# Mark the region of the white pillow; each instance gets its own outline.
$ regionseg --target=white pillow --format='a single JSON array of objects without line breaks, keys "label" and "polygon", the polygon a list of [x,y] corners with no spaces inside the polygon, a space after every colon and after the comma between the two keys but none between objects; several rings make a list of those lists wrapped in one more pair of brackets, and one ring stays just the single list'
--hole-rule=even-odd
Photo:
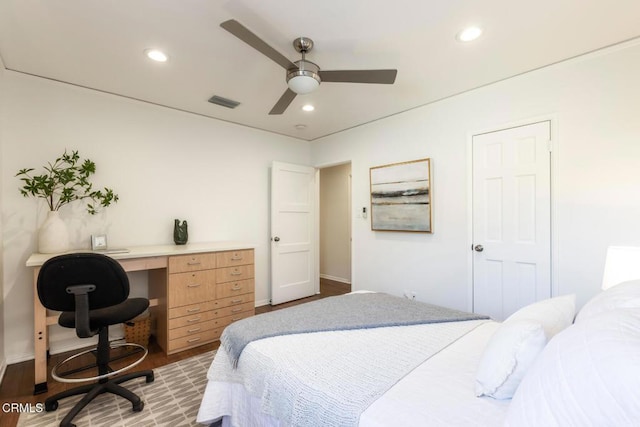
[{"label": "white pillow", "polygon": [[544,300],[531,304],[520,309],[505,320],[505,322],[520,320],[528,320],[541,323],[547,335],[547,340],[549,340],[556,334],[572,324],[575,316],[575,302],[576,298],[575,293]]},{"label": "white pillow", "polygon": [[541,324],[536,322],[523,320],[507,322],[501,325],[492,337],[484,351],[476,376],[476,396],[488,396],[498,399],[508,399],[512,397],[525,374],[547,343],[545,332]]},{"label": "white pillow", "polygon": [[624,282],[614,286],[597,295],[585,304],[576,317],[575,321],[578,322],[590,317],[606,311],[615,310],[621,308],[640,308],[640,280],[631,280],[633,281]]},{"label": "white pillow", "polygon": [[508,399],[512,397],[520,382],[548,341],[556,334],[570,325],[575,315],[575,294],[540,301],[524,307],[519,310],[506,319],[490,340],[483,354],[477,371],[475,388],[477,396],[487,396],[499,399]]},{"label": "white pillow", "polygon": [[516,427],[539,426],[637,426],[640,419],[640,388],[637,383],[640,376],[640,308],[624,308],[614,311],[608,311],[582,319],[559,334],[548,344],[523,380],[514,397],[507,413],[506,425]]}]

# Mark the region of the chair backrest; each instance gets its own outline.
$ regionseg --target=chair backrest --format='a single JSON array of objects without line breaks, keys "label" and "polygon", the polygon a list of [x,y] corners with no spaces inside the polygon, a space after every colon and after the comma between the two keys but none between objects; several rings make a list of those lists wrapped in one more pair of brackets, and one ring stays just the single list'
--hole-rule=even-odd
[{"label": "chair backrest", "polygon": [[37,285],[38,297],[45,308],[58,311],[75,311],[75,295],[66,291],[68,286],[90,284],[95,285],[95,290],[88,294],[90,310],[113,306],[126,300],[129,294],[129,280],[122,266],[115,260],[105,255],[93,253],[75,253],[56,256],[46,261],[42,266],[38,274]]}]

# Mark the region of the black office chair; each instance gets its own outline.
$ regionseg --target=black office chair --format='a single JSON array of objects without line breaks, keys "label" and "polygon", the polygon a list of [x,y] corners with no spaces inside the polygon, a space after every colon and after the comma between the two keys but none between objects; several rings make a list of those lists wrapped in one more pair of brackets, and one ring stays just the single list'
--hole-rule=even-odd
[{"label": "black office chair", "polygon": [[[38,297],[45,308],[61,312],[58,322],[62,327],[75,328],[78,337],[87,338],[99,334],[98,348],[73,355],[57,365],[52,371],[52,375],[56,380],[64,382],[97,381],[97,382],[67,390],[45,399],[45,411],[57,410],[59,399],[82,394],[86,394],[70,411],[61,422],[60,427],[73,427],[71,421],[88,403],[101,394],[108,392],[124,397],[130,401],[134,412],[140,412],[145,404],[139,397],[119,384],[134,378],[145,376],[147,384],[154,381],[154,374],[152,370],[142,371],[116,376],[141,362],[147,354],[147,349],[137,344],[129,344],[143,349],[143,353],[137,360],[121,369],[114,371],[109,366],[111,349],[126,344],[110,345],[108,326],[128,321],[144,312],[150,306],[147,298],[129,298],[129,280],[122,266],[116,261],[106,255],[91,253],[79,253],[56,256],[43,263],[38,276],[37,283]],[[98,375],[88,378],[66,378],[57,371],[64,363],[89,352],[96,352]]]}]

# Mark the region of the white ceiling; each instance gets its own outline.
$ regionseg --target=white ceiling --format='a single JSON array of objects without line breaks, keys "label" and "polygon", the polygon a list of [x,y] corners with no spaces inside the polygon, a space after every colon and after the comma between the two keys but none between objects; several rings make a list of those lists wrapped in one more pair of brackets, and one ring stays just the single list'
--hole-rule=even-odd
[{"label": "white ceiling", "polygon": [[[116,0],[0,0],[0,56],[7,69],[102,91],[307,140],[312,140],[557,62],[640,36],[640,0],[312,0],[138,0],[134,1]],[[267,115],[286,88],[284,69],[218,26],[228,18],[239,21],[292,61],[300,58],[291,45],[293,39],[302,35],[314,39],[315,47],[307,57],[325,70],[395,68],[399,72],[394,85],[323,83],[316,92],[296,98],[282,116]],[[465,45],[454,39],[458,31],[472,24],[483,27],[483,37]],[[171,56],[167,64],[153,63],[142,54],[149,47],[161,48]],[[234,111],[206,102],[214,94],[241,102]],[[312,103],[317,109],[310,114],[300,109],[304,103]],[[307,126],[302,131],[295,127],[301,123]]]}]

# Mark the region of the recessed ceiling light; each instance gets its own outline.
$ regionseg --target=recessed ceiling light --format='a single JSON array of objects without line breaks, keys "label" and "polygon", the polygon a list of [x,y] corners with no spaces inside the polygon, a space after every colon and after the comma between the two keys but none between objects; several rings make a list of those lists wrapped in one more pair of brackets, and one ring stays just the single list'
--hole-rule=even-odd
[{"label": "recessed ceiling light", "polygon": [[303,124],[296,124],[295,127],[295,129],[299,130],[303,130],[306,129],[307,125]]},{"label": "recessed ceiling light", "polygon": [[307,104],[302,107],[303,110],[309,112],[314,111],[315,107],[314,106],[310,104]]},{"label": "recessed ceiling light", "polygon": [[465,29],[458,33],[456,37],[459,41],[466,42],[472,41],[478,38],[482,33],[482,29],[478,27],[472,26],[474,27],[469,27]]},{"label": "recessed ceiling light", "polygon": [[165,62],[168,60],[168,56],[163,52],[159,50],[155,49],[146,49],[145,52],[146,56],[151,59],[158,62]]}]

